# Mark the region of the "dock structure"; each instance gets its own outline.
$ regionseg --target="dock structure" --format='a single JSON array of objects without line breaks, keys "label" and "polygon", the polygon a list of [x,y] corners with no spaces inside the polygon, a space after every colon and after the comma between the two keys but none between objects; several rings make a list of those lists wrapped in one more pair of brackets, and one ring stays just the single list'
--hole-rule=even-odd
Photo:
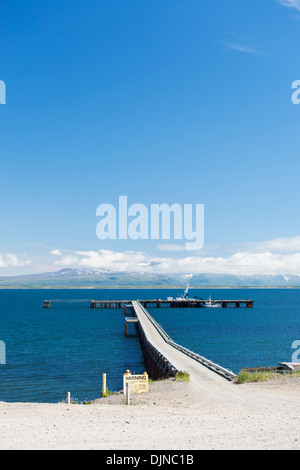
[{"label": "dock structure", "polygon": [[91,308],[96,309],[122,309],[131,304],[131,300],[92,300],[91,303]]},{"label": "dock structure", "polygon": [[144,356],[145,364],[149,375],[153,380],[174,377],[178,371],[184,371],[189,373],[192,378],[201,379],[204,367],[228,380],[233,380],[236,376],[233,372],[226,369],[174,342],[153,318],[141,303],[137,301],[132,301],[133,312],[133,316],[136,320],[136,327]]},{"label": "dock structure", "polygon": [[[79,299],[51,299],[49,300],[44,300],[44,308],[51,308],[52,303],[68,303],[70,307],[71,303],[86,303],[90,304],[90,307],[94,309],[122,309],[131,304],[131,300],[101,300]],[[170,300],[154,299],[150,299],[148,300],[138,300],[141,305],[146,308],[203,308],[207,301],[202,299]],[[211,304],[220,304],[222,308],[254,308],[254,301],[250,299],[246,300],[211,300]]]},{"label": "dock structure", "polygon": [[88,299],[50,299],[48,300],[44,300],[44,308],[48,309],[51,308],[52,304],[58,304],[62,303],[65,304],[69,304],[69,307],[73,303],[79,303],[86,304],[92,308],[103,309],[121,309],[126,307],[131,302],[127,300],[100,300],[100,301]]},{"label": "dock structure", "polygon": [[54,303],[57,304],[59,303],[68,304],[70,307],[72,303],[84,303],[88,305],[90,305],[91,301],[90,299],[51,299],[49,300],[44,300],[44,302],[43,304],[45,309],[50,309],[52,304]]},{"label": "dock structure", "polygon": [[128,324],[135,324],[135,325],[139,322],[138,318],[134,317],[126,317],[125,320],[125,335],[128,336]]},{"label": "dock structure", "polygon": [[[236,377],[234,373],[226,369],[174,342],[163,329],[148,312],[147,308],[203,308],[205,300],[199,299],[173,300],[169,299],[165,301],[160,299],[150,300],[99,300],[77,299],[53,299],[44,301],[44,308],[51,308],[51,303],[68,303],[70,308],[71,303],[85,303],[94,309],[124,309],[125,319],[125,335],[128,336],[128,326],[132,324],[136,328],[142,349],[146,367],[149,376],[154,380],[173,377],[180,371],[188,372],[192,378],[202,381],[203,367],[211,373],[217,374],[228,380],[232,380]],[[214,301],[210,301],[218,303],[224,308],[253,308],[253,300],[238,300]]]},{"label": "dock structure", "polygon": [[[172,300],[153,299],[149,300],[137,300],[141,305],[146,308],[203,308],[207,301],[202,299]],[[212,300],[211,303],[214,304],[220,304],[222,308],[254,308],[254,301],[250,299],[245,300]],[[130,304],[130,300],[123,301],[119,300],[118,301],[106,300],[91,300],[91,308],[124,308],[124,304]]]}]

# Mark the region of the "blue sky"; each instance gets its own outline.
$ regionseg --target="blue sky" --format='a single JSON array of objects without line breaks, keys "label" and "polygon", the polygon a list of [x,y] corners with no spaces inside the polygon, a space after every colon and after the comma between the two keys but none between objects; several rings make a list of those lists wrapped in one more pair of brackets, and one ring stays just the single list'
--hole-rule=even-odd
[{"label": "blue sky", "polygon": [[[0,105],[0,275],[10,275],[80,266],[108,269],[149,269],[153,259],[161,271],[204,272],[300,272],[299,175],[300,171],[299,144],[300,106],[292,105],[292,82],[300,79],[300,0],[166,0],[162,1],[80,0],[0,0],[0,34],[1,46],[0,79],[6,83],[6,105]],[[127,195],[130,204],[205,204],[205,247],[197,253],[175,250],[173,242],[165,245],[153,240],[99,240],[96,236],[96,208],[103,203],[117,204],[119,195]]]}]

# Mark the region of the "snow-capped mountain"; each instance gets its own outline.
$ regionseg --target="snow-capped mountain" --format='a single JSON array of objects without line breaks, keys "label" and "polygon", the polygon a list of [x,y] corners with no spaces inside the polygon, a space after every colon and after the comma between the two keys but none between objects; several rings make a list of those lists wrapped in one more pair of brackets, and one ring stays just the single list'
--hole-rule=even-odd
[{"label": "snow-capped mountain", "polygon": [[30,288],[61,287],[89,287],[93,288],[108,287],[183,287],[188,283],[190,287],[296,287],[300,287],[300,275],[279,274],[269,275],[257,275],[241,276],[225,274],[194,274],[190,273],[178,274],[165,273],[165,274],[150,273],[118,272],[107,271],[99,269],[78,268],[76,269],[63,269],[59,271],[28,275],[7,277],[0,277],[0,287],[26,287]]}]

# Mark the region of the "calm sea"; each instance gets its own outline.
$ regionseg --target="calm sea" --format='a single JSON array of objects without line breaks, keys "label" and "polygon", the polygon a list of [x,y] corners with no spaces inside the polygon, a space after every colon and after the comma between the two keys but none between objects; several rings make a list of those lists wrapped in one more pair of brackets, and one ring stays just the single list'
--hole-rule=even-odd
[{"label": "calm sea", "polygon": [[[122,389],[122,375],[128,369],[136,373],[142,373],[145,369],[143,357],[134,326],[130,326],[130,336],[124,337],[124,311],[119,309],[101,310],[89,308],[89,303],[67,304],[53,304],[51,309],[43,309],[43,299],[143,299],[164,298],[181,294],[180,290],[123,290],[73,290],[0,290],[0,340],[6,343],[6,365],[0,365],[0,401],[57,402],[64,399],[67,391],[71,391],[73,397],[81,401],[100,398],[102,389],[102,374],[107,373],[107,389],[114,391]],[[300,340],[300,290],[266,289],[218,289],[204,290],[190,290],[190,296],[196,295],[207,299],[211,293],[213,299],[254,299],[255,309],[150,309],[150,312],[176,342],[237,373],[244,366],[275,366],[282,361],[289,362],[293,353],[292,344],[295,340]]]}]

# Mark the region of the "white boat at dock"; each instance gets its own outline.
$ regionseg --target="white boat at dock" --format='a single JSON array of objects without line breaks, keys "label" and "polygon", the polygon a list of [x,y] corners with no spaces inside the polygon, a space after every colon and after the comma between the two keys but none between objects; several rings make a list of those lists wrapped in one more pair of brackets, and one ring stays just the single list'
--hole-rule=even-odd
[{"label": "white boat at dock", "polygon": [[205,308],[220,308],[222,307],[221,303],[213,303],[211,297],[211,295],[209,299],[209,300],[204,303],[202,307]]},{"label": "white boat at dock", "polygon": [[[172,300],[183,302],[188,301],[192,301],[198,299],[199,299],[203,301],[203,299],[199,297],[194,297],[193,299],[189,298],[189,286],[188,284],[184,292],[184,293],[174,299],[170,297],[168,297],[168,300]],[[210,296],[208,301],[205,301],[202,305],[203,308],[221,308],[222,306],[222,304],[220,302],[212,301],[211,296]]]}]

